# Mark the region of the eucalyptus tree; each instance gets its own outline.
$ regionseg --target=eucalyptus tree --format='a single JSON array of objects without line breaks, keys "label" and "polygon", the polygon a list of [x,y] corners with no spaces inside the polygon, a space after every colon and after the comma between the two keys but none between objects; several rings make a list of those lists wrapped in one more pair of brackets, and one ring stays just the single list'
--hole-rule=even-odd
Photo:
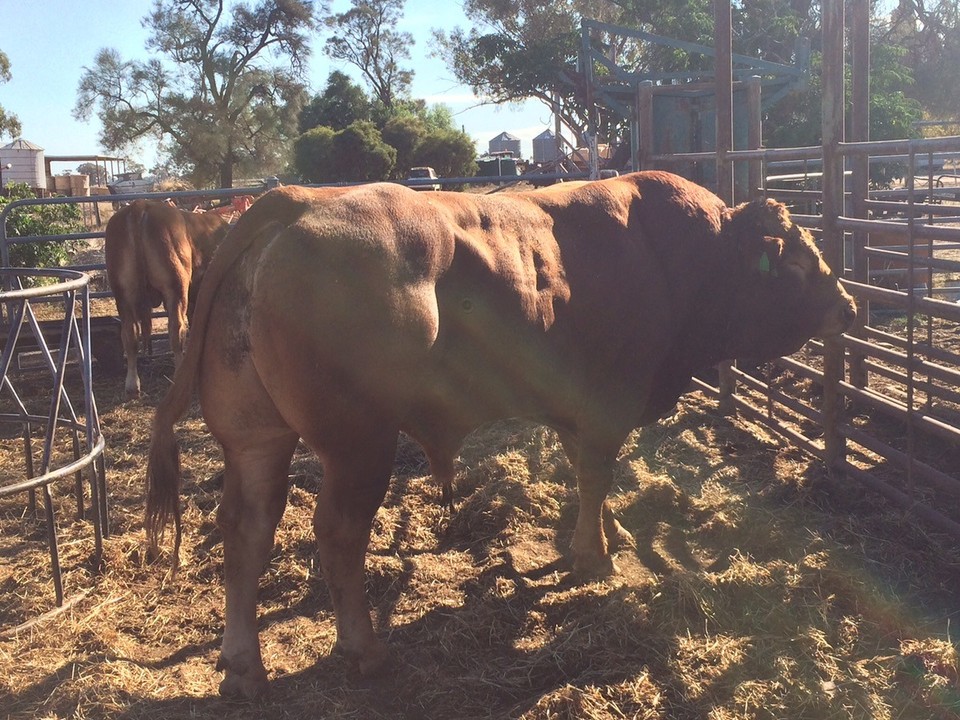
[{"label": "eucalyptus tree", "polygon": [[323,20],[331,35],[326,39],[325,53],[333,59],[345,62],[358,68],[376,100],[390,111],[398,101],[408,97],[414,70],[401,66],[402,61],[410,58],[409,48],[415,43],[411,33],[399,31],[396,26],[402,17],[405,0],[351,0],[351,7],[344,12],[329,15]]},{"label": "eucalyptus tree", "polygon": [[97,53],[92,66],[83,69],[73,116],[85,120],[96,114],[101,124],[100,141],[113,152],[128,149],[144,138],[159,141],[173,164],[187,172],[198,186],[218,180],[223,188],[232,185],[235,172],[277,172],[285,164],[290,144],[297,134],[297,119],[305,98],[305,64],[309,56],[309,35],[316,25],[313,3],[308,0],[260,0],[253,5],[212,0],[155,0],[152,11],[142,21],[150,33],[146,49],[151,56],[145,59],[123,59],[115,49],[103,48]]}]

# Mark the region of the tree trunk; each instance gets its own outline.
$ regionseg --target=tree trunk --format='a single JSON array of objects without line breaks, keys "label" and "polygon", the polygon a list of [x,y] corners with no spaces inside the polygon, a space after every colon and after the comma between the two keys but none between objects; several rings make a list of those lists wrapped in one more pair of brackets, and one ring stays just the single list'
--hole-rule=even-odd
[{"label": "tree trunk", "polygon": [[233,188],[233,161],[229,156],[220,163],[220,188]]}]

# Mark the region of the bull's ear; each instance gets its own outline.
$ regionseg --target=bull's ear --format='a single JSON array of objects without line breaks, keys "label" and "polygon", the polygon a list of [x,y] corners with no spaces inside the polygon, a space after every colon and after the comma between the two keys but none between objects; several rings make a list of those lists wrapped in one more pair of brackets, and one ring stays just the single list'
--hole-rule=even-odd
[{"label": "bull's ear", "polygon": [[796,232],[796,227],[790,218],[788,210],[782,203],[769,199],[758,199],[726,210],[723,219],[723,232],[733,239],[741,246],[748,246],[766,236],[779,237],[786,237],[792,232]]}]

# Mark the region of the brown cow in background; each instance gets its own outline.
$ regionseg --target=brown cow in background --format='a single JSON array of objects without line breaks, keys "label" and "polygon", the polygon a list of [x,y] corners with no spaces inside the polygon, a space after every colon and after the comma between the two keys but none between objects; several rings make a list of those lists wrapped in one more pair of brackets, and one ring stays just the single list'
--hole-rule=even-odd
[{"label": "brown cow in background", "polygon": [[318,454],[325,468],[314,517],[319,558],[336,614],[337,644],[364,674],[375,672],[387,656],[374,632],[364,594],[364,561],[372,520],[386,493],[401,429],[423,446],[438,482],[450,484],[462,439],[485,421],[524,416],[555,428],[576,472],[580,503],[572,544],[574,570],[587,576],[614,572],[612,551],[631,540],[606,503],[620,446],[635,427],[654,422],[685,392],[694,371],[733,357],[771,358],[796,351],[810,336],[837,337],[854,321],[856,309],[804,230],[793,223],[782,204],[761,200],[730,209],[711,192],[669,173],[643,172],[596,182],[507,195],[419,193],[395,184],[375,184],[336,191],[291,187],[268,192],[244,214],[215,257],[199,294],[191,341],[168,393],[156,410],[147,475],[146,535],[154,552],[167,521],[174,518],[179,545],[179,458],[173,426],[199,389],[204,419],[224,450],[225,468],[218,522],[224,537],[225,625],[220,664],[225,673],[220,692],[255,697],[267,687],[257,628],[257,580],[274,547],[274,532],[286,505],[290,459],[300,438]]},{"label": "brown cow in background", "polygon": [[219,215],[212,213],[194,213],[180,210],[162,201],[137,200],[118,211],[108,222],[105,233],[105,257],[108,280],[114,294],[121,325],[121,335],[127,366],[125,390],[128,397],[137,397],[141,391],[137,368],[137,357],[141,341],[147,343],[152,332],[152,311],[162,303],[167,314],[170,345],[176,364],[181,360],[187,329],[187,314],[191,298],[215,249],[223,238],[229,226]]}]

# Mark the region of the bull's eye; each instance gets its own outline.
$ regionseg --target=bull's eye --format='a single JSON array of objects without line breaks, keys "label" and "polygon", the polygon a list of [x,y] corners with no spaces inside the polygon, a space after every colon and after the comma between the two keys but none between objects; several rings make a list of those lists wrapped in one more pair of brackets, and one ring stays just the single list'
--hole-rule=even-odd
[{"label": "bull's eye", "polygon": [[805,278],[807,271],[806,267],[800,262],[793,260],[787,260],[782,265],[783,270],[795,275],[801,279]]},{"label": "bull's eye", "polygon": [[473,308],[473,301],[468,298],[464,298],[461,302],[461,306],[464,312],[468,313],[472,312]]},{"label": "bull's eye", "polygon": [[803,290],[807,282],[806,273],[803,267],[796,263],[787,262],[782,265],[780,269],[780,273],[779,286],[782,292],[790,296],[794,296],[800,294]]}]

